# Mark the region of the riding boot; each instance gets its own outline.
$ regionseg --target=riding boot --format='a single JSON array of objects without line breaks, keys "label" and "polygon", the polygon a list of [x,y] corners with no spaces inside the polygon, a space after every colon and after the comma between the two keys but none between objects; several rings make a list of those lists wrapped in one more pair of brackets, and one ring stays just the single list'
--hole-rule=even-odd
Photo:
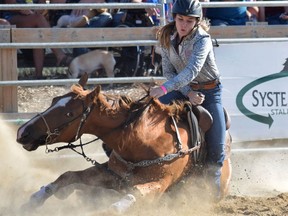
[{"label": "riding boot", "polygon": [[209,193],[211,200],[212,201],[216,203],[220,201],[221,199],[220,182],[221,172],[221,168],[218,166],[213,165],[209,165],[207,168],[205,178],[206,176],[206,181],[208,185],[209,191]]},{"label": "riding boot", "polygon": [[108,158],[109,158],[113,150],[106,145],[108,144],[102,143],[102,147],[104,151]]}]

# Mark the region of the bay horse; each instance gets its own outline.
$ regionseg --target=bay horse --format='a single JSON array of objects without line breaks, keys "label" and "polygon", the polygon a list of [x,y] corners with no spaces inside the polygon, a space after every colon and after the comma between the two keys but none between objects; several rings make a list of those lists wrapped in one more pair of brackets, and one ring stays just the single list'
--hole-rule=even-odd
[{"label": "bay horse", "polygon": [[[194,169],[199,164],[204,164],[206,148],[204,139],[195,146],[190,145],[195,139],[191,136],[184,102],[175,103],[171,105],[165,105],[147,95],[141,100],[135,101],[124,96],[114,95],[105,95],[101,90],[99,85],[92,90],[85,90],[84,86],[89,78],[85,75],[80,78],[79,82],[71,87],[71,91],[65,95],[54,98],[50,107],[45,111],[38,114],[19,128],[17,134],[17,141],[28,151],[34,151],[40,146],[47,146],[58,142],[71,143],[81,138],[82,134],[93,134],[103,141],[109,148],[113,150],[107,162],[100,164],[96,163],[90,168],[80,171],[70,171],[61,175],[53,182],[43,187],[32,195],[27,205],[31,208],[40,206],[52,195],[59,197],[64,196],[59,191],[72,184],[80,183],[92,186],[99,186],[120,191],[128,191],[134,201],[139,198],[148,197],[152,200],[160,197],[166,191]],[[227,194],[231,175],[230,157],[229,151],[222,168],[221,185],[222,196]],[[231,141],[231,137],[227,129],[226,143],[229,148]],[[204,121],[198,116],[200,128],[209,129],[200,124]]]}]

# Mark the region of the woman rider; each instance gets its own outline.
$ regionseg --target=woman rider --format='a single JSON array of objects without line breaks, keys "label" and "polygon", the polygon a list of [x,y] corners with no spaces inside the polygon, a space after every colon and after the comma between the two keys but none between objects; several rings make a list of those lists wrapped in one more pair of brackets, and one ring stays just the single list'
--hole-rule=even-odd
[{"label": "woman rider", "polygon": [[222,85],[220,81],[220,75],[215,60],[211,38],[207,31],[209,30],[209,26],[206,20],[202,19],[202,8],[198,0],[177,0],[172,7],[172,13],[174,20],[160,29],[158,33],[161,48],[163,75],[168,79],[163,85],[152,88],[150,92],[150,96],[157,98],[164,104],[168,104],[175,100],[189,100],[191,104],[196,106],[200,104],[209,111],[213,118],[213,123],[211,127],[207,132],[205,136],[208,148],[207,160],[208,168],[208,176],[210,176],[212,181],[212,185],[216,192],[216,199],[220,198],[220,183],[221,169],[225,156],[224,146],[225,144],[225,119],[222,104]]}]

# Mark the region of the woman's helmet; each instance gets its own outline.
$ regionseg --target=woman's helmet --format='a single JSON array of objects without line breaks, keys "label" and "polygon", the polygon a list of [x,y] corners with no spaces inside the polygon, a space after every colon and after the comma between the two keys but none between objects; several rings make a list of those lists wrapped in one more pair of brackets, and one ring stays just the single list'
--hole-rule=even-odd
[{"label": "woman's helmet", "polygon": [[176,1],[173,5],[172,9],[172,13],[173,15],[180,14],[186,16],[190,16],[200,18],[202,18],[202,7],[199,1],[200,0],[176,0]]}]

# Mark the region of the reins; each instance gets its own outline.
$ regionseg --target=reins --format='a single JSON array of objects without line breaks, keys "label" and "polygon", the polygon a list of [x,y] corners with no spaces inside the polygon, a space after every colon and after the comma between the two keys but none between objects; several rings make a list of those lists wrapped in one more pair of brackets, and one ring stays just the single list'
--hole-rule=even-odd
[{"label": "reins", "polygon": [[[52,133],[48,124],[46,120],[42,114],[40,113],[38,114],[41,118],[46,126],[47,130],[47,136],[45,140],[46,149],[45,151],[48,155],[48,153],[57,152],[64,149],[70,149],[83,157],[86,161],[90,162],[94,165],[99,164],[97,161],[89,157],[85,154],[83,146],[87,145],[96,141],[100,139],[101,138],[92,139],[94,140],[84,143],[82,143],[81,135],[79,138],[79,134],[86,120],[90,114],[94,107],[94,103],[92,103],[92,105],[87,107],[86,110],[83,105],[83,108],[84,112],[83,112],[72,120],[58,128],[54,129],[54,132]],[[48,145],[52,140],[52,135],[54,135],[58,136],[59,134],[59,128],[63,128],[68,125],[75,120],[79,118],[80,117],[82,117],[79,125],[74,139],[76,140],[80,139],[80,144],[74,144],[70,142],[66,145],[65,145],[58,147],[53,148],[55,149],[50,149],[49,150]],[[77,150],[76,150],[79,146],[81,150],[81,152]]]},{"label": "reins", "polygon": [[[50,137],[53,135],[59,136],[59,132],[58,128],[55,129],[53,134],[51,131],[47,122],[42,114],[38,114],[43,120],[47,128],[46,147],[46,153],[57,152],[64,149],[70,149],[82,156],[86,161],[90,162],[94,165],[100,165],[97,161],[89,157],[85,154],[83,146],[87,145],[101,139],[101,138],[97,137],[97,138],[85,143],[82,143],[82,138],[79,136],[81,129],[94,107],[94,102],[92,105],[87,107],[83,113],[75,136],[75,140],[79,140],[81,144],[74,144],[70,142],[66,145],[61,146],[53,149],[49,149],[47,144],[49,144],[49,139],[53,139]],[[119,154],[114,151],[114,154],[118,160],[125,164],[129,168],[127,169],[131,171],[137,167],[145,167],[150,166],[156,164],[160,164],[164,162],[168,162],[194,152],[199,152],[200,146],[198,142],[198,145],[194,145],[194,140],[192,148],[185,150],[182,149],[182,143],[178,128],[174,117],[172,116],[172,120],[175,130],[177,141],[177,153],[168,154],[163,157],[160,157],[156,159],[148,160],[143,160],[139,162],[134,163],[134,162],[127,161],[120,156]],[[132,111],[128,117],[126,121],[123,122],[120,126],[115,128],[104,135],[110,134],[114,131],[121,128],[125,128],[139,117],[147,107],[149,107],[153,100],[152,97],[144,106]],[[150,95],[148,94],[143,97],[136,102],[138,103],[142,101]],[[78,117],[67,123],[68,124],[81,116],[80,114]],[[75,150],[80,147],[81,151]]]},{"label": "reins", "polygon": [[[196,146],[193,140],[192,147],[186,150],[182,150],[182,143],[179,131],[174,117],[172,116],[171,116],[175,129],[176,136],[177,140],[177,152],[175,153],[168,154],[163,157],[155,158],[157,159],[147,160],[143,160],[135,163],[133,162],[128,161],[122,158],[118,153],[114,151],[114,155],[115,155],[117,159],[126,165],[128,169],[128,171],[131,171],[137,167],[145,167],[150,166],[156,164],[162,164],[162,163],[171,161],[178,158],[183,157],[186,155],[197,152],[196,155],[199,151],[201,146],[198,139],[198,135],[196,141],[194,141],[198,144]],[[197,155],[195,156],[194,154],[194,159],[196,163],[197,161]],[[197,134],[192,134],[193,137],[193,135],[195,136]]]},{"label": "reins", "polygon": [[[64,149],[70,149],[83,157],[86,161],[90,162],[94,165],[100,164],[97,161],[89,157],[85,154],[83,146],[90,144],[101,139],[98,137],[85,143],[82,143],[82,138],[79,134],[86,120],[90,114],[94,107],[94,102],[90,107],[88,106],[84,112],[82,114],[82,119],[81,117],[80,123],[78,127],[77,132],[75,136],[75,140],[79,139],[80,143],[81,144],[74,144],[73,142],[69,142],[67,145],[59,146],[61,147],[56,147],[53,149],[49,149],[47,144],[49,144],[49,138],[51,143],[52,139],[51,136],[54,135],[58,136],[59,132],[58,128],[54,129],[54,133],[51,133],[51,131],[47,122],[43,115],[40,113],[38,114],[42,119],[47,129],[47,136],[45,141],[46,147],[46,148],[45,152],[48,153],[57,152]],[[136,115],[134,111],[133,113],[134,115],[129,115],[129,118],[122,124],[119,127],[115,128],[108,133],[109,135],[113,131],[120,128],[125,128],[130,124],[137,118],[135,117],[139,117],[144,110],[150,105],[153,100],[151,97],[151,100],[140,109],[136,110]],[[150,95],[148,94],[147,93],[144,97],[140,98],[137,102],[138,103],[142,101]],[[66,124],[68,124],[77,119],[81,116],[81,114],[71,121]],[[81,152],[76,149],[80,146]]]}]

